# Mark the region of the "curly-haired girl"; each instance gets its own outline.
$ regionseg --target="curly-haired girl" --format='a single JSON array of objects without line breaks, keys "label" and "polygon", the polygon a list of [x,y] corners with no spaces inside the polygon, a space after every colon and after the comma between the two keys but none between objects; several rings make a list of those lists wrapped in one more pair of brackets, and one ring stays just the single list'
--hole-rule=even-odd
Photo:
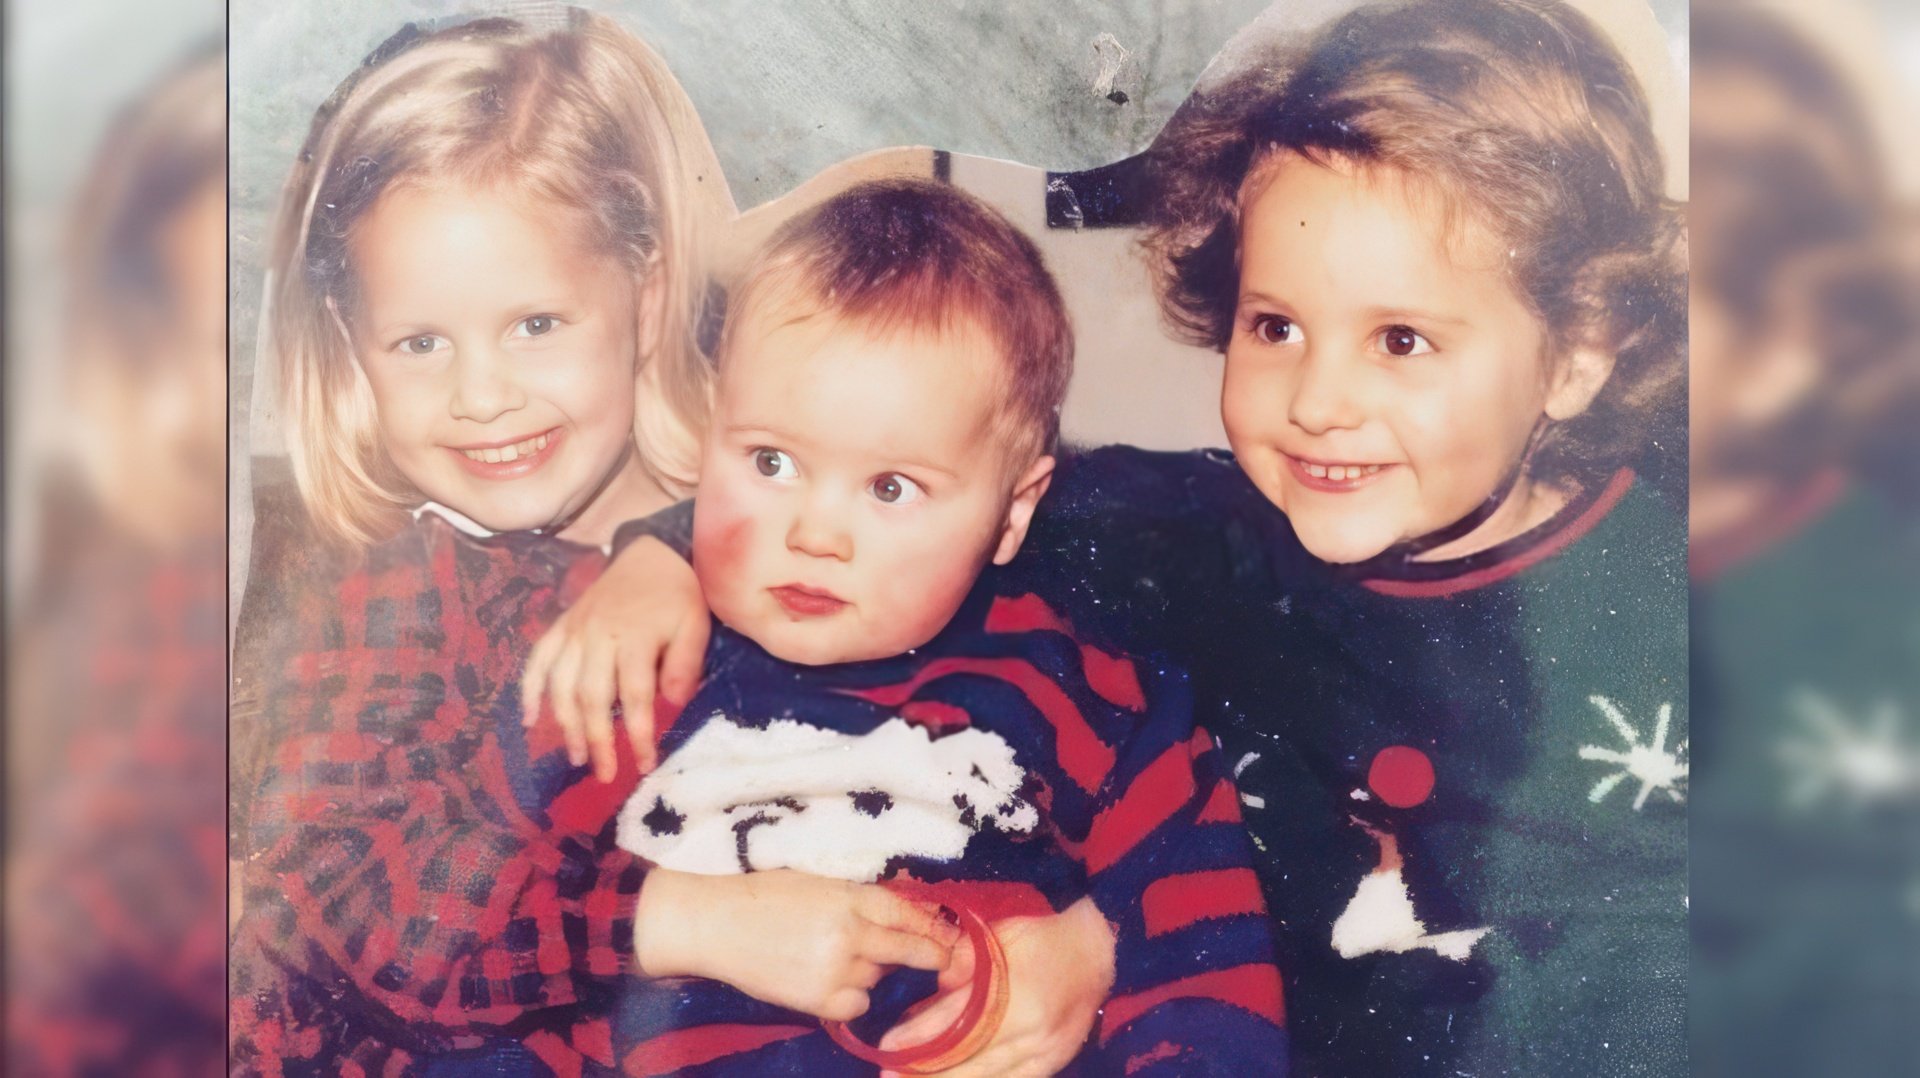
[{"label": "curly-haired girl", "polygon": [[[1078,619],[1103,618],[1141,647],[1144,632],[1193,668],[1238,771],[1281,943],[1296,1064],[1301,1073],[1560,1073],[1588,1067],[1662,1074],[1685,1061],[1687,691],[1685,525],[1649,478],[1666,481],[1683,461],[1687,282],[1683,216],[1670,199],[1644,93],[1606,38],[1568,5],[1533,0],[1448,0],[1360,7],[1292,53],[1195,97],[1149,153],[1158,186],[1146,243],[1170,328],[1225,355],[1223,418],[1242,478],[1221,460],[1104,449],[1056,486],[1056,549],[1095,526],[1125,545],[1102,544]],[[1114,503],[1174,504],[1186,519],[1114,526]]]}]

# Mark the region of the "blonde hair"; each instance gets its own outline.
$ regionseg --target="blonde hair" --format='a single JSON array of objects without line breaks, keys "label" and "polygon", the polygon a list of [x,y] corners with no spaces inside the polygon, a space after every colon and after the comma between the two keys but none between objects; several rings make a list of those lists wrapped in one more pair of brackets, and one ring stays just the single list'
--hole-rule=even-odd
[{"label": "blonde hair", "polygon": [[383,45],[321,107],[284,192],[273,251],[269,304],[293,474],[315,522],[341,539],[367,544],[395,532],[418,497],[394,469],[381,445],[371,389],[353,356],[341,319],[357,300],[348,249],[351,231],[383,194],[399,183],[446,180],[511,189],[578,210],[587,241],[643,278],[658,273],[662,296],[652,355],[645,356],[636,381],[635,433],[641,465],[669,493],[684,495],[695,481],[711,382],[711,368],[700,346],[712,233],[733,209],[718,163],[692,106],[657,54],[606,17],[570,8],[564,28],[541,32],[513,19],[487,18],[425,34],[410,26]]}]

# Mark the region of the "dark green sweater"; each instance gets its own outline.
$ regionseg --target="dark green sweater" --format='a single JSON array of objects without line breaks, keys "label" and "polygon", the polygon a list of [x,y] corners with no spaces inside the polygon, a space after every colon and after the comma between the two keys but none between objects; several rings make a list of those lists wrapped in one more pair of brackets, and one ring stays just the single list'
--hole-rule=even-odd
[{"label": "dark green sweater", "polygon": [[1694,599],[1701,772],[1694,808],[1696,932],[1694,1029],[1698,1074],[1824,1075],[1910,1073],[1920,1056],[1920,522],[1864,490],[1828,503],[1792,535],[1700,581]]},{"label": "dark green sweater", "polygon": [[1686,872],[1687,606],[1684,523],[1657,495],[1624,477],[1502,549],[1456,563],[1371,567],[1371,580],[1315,562],[1224,454],[1158,454],[1107,448],[1067,466],[1031,541],[1033,562],[1087,629],[1193,669],[1202,725],[1216,731],[1234,762],[1280,941],[1297,1075],[1681,1074],[1686,1068],[1687,884]]}]

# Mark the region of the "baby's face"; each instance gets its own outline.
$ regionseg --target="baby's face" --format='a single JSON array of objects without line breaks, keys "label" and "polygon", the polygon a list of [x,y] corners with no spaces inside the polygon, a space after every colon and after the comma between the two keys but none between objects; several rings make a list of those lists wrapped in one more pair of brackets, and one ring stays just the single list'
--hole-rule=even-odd
[{"label": "baby's face", "polygon": [[994,423],[1005,407],[1005,358],[989,334],[965,323],[939,333],[877,332],[825,312],[801,317],[792,305],[771,303],[736,327],[722,370],[696,501],[693,562],[711,608],[721,620],[782,659],[815,665],[895,656],[922,645],[948,623],[989,559],[1004,562],[1016,551],[1052,461],[1046,458],[1019,471]]},{"label": "baby's face", "polygon": [[1520,460],[1553,395],[1543,328],[1508,280],[1506,252],[1490,232],[1469,219],[1455,236],[1442,235],[1439,206],[1389,173],[1320,165],[1289,154],[1271,165],[1264,186],[1253,188],[1242,218],[1240,292],[1234,330],[1226,354],[1222,419],[1243,469],[1267,497],[1286,512],[1305,547],[1325,561],[1358,562],[1459,521],[1501,488]]}]

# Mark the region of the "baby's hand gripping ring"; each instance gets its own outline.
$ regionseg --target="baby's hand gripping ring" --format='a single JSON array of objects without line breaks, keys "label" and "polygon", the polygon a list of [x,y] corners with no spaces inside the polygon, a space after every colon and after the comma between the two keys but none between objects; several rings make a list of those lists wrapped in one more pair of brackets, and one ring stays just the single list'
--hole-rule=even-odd
[{"label": "baby's hand gripping ring", "polygon": [[[912,1075],[929,1074],[948,1069],[973,1056],[993,1038],[1005,1015],[1009,993],[1005,954],[998,939],[983,919],[971,910],[957,910],[961,925],[974,952],[974,965],[967,1005],[952,1025],[926,1042],[894,1050],[882,1050],[859,1039],[840,1021],[822,1021],[827,1033],[841,1048],[863,1060],[889,1070]],[[928,999],[906,1013],[910,1017],[932,1001]]]}]

